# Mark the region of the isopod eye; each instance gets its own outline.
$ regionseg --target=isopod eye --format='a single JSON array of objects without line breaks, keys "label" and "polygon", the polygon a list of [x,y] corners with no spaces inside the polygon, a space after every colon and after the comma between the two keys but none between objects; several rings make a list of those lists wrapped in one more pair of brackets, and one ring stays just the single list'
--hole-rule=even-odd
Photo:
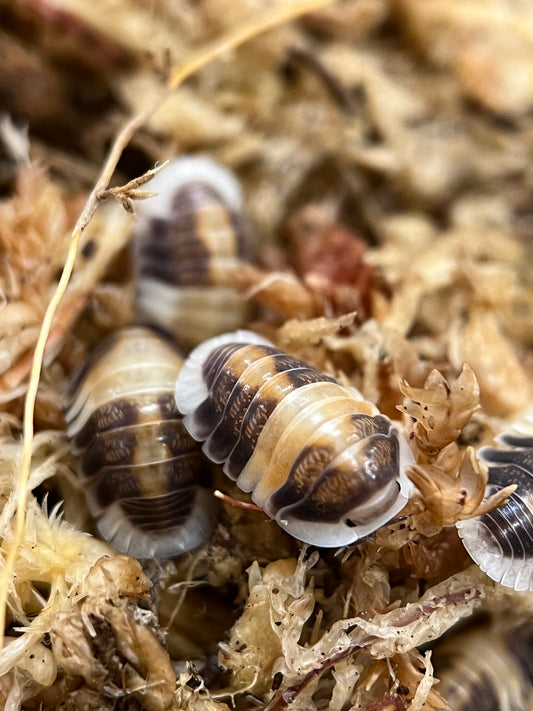
[{"label": "isopod eye", "polygon": [[252,493],[252,499],[289,534],[302,541],[324,547],[345,546],[369,534],[398,514],[405,504],[412,487],[404,471],[414,459],[401,433],[354,389],[342,386],[331,377],[277,349],[271,344],[248,332],[241,331],[214,338],[200,345],[190,354],[176,384],[177,405],[185,414],[185,425],[193,437],[205,442],[202,449],[214,461],[223,463],[223,470],[245,491]]},{"label": "isopod eye", "polygon": [[174,161],[162,169],[146,187],[157,196],[144,200],[138,207],[139,217],[134,237],[135,262],[137,273],[137,295],[138,317],[144,323],[155,325],[171,334],[186,349],[216,334],[239,327],[247,318],[248,304],[244,297],[233,288],[237,271],[243,263],[253,261],[254,255],[250,230],[241,213],[242,199],[240,187],[235,177],[222,166],[207,158],[185,157]]},{"label": "isopod eye", "polygon": [[175,404],[174,383],[184,361],[172,345],[148,329],[128,328],[116,333],[96,350],[72,382],[70,404],[66,414],[72,450],[78,459],[78,472],[86,493],[88,505],[100,534],[120,551],[139,558],[168,558],[197,547],[205,541],[214,526],[214,500],[208,489],[209,475],[207,464],[198,446],[185,429],[182,417]]},{"label": "isopod eye", "polygon": [[517,487],[502,506],[478,517],[458,522],[456,526],[469,555],[480,567],[492,579],[518,591],[533,591],[533,441],[530,436],[502,435],[499,439],[503,444],[508,445],[506,449],[484,448],[480,451],[480,456],[488,465],[489,472],[486,494],[488,496],[515,482]]}]

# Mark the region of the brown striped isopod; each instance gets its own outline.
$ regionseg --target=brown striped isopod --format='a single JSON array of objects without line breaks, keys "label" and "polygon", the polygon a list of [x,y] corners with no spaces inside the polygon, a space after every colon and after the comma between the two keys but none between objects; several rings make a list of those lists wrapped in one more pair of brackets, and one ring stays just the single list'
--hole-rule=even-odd
[{"label": "brown striped isopod", "polygon": [[172,335],[181,346],[188,348],[216,334],[239,327],[245,322],[247,303],[244,297],[229,284],[240,264],[252,261],[250,233],[241,213],[242,201],[241,189],[234,175],[211,159],[191,156],[177,159],[161,170],[146,187],[157,195],[138,204],[139,215],[134,238],[135,261],[137,272],[137,299],[139,318],[142,322],[159,327]]},{"label": "brown striped isopod", "polygon": [[517,488],[500,507],[475,518],[457,522],[457,529],[470,556],[490,578],[518,591],[533,591],[533,413],[529,413],[509,431],[498,436],[496,440],[504,448],[484,447],[479,451],[480,458],[488,465],[488,481],[486,492],[487,497],[511,484],[517,484]]},{"label": "brown striped isopod", "polygon": [[382,415],[354,389],[342,385],[313,367],[277,349],[267,340],[251,332],[240,331],[212,338],[200,345],[190,354],[177,380],[176,400],[192,438],[203,441],[203,450],[211,460],[224,464],[224,471],[243,491],[252,492],[252,499],[285,530],[299,540],[324,547],[337,547],[355,542],[393,519],[405,505],[412,487],[404,471],[414,460],[404,437],[388,418]]},{"label": "brown striped isopod", "polygon": [[533,701],[533,665],[531,659],[531,646],[533,642],[533,628],[530,620],[525,618],[523,625],[508,621],[498,629],[486,624],[449,635],[434,648],[432,658],[435,674],[440,679],[437,689],[446,702],[445,711],[520,711],[531,708]]},{"label": "brown striped isopod", "polygon": [[213,496],[204,486],[208,481],[205,460],[197,444],[188,434],[175,404],[174,383],[184,362],[173,346],[160,336],[146,328],[132,327],[119,330],[99,346],[72,380],[69,406],[66,413],[67,431],[73,452],[78,458],[78,472],[85,489],[89,508],[100,534],[120,551],[139,558],[168,558],[198,547],[205,541],[213,527]]}]

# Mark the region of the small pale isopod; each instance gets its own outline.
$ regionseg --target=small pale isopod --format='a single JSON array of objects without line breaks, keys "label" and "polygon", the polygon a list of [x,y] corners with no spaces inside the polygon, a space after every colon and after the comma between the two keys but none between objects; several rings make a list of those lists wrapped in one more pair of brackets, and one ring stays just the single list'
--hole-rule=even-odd
[{"label": "small pale isopod", "polygon": [[240,264],[253,260],[250,233],[241,214],[242,200],[240,187],[233,174],[209,158],[184,157],[163,168],[148,185],[146,189],[159,194],[140,203],[138,207],[139,216],[134,241],[138,291],[137,298],[139,318],[142,322],[159,327],[171,334],[181,346],[188,348],[216,334],[242,326],[247,313],[247,301],[229,283]]},{"label": "small pale isopod", "polygon": [[407,442],[388,418],[382,415],[354,389],[343,386],[309,365],[277,349],[268,341],[251,332],[239,331],[210,339],[196,348],[185,363],[176,384],[177,406],[185,415],[184,423],[193,438],[204,442],[203,450],[211,460],[224,464],[224,471],[243,491],[252,492],[252,499],[285,530],[299,540],[320,546],[335,547],[350,544],[369,534],[392,519],[404,507],[412,486],[404,471],[413,460]]},{"label": "small pale isopod", "polygon": [[494,510],[472,519],[460,521],[456,524],[460,536],[470,556],[491,579],[519,591],[533,591],[533,423],[530,416],[524,420],[525,430],[518,424],[514,430],[497,437],[497,442],[505,448],[485,447],[479,451],[480,458],[487,464],[489,472],[486,497],[511,484],[518,484],[515,492],[510,495],[505,504]]},{"label": "small pale isopod", "polygon": [[188,434],[175,404],[174,391],[175,380],[183,364],[182,358],[166,340],[146,328],[126,328],[111,336],[94,351],[72,381],[70,402],[66,416],[73,454],[78,455],[78,471],[85,488],[89,508],[101,535],[119,550],[139,558],[164,558],[174,556],[195,548],[204,542],[213,527],[213,497],[204,486],[208,482],[205,459],[196,443]]}]

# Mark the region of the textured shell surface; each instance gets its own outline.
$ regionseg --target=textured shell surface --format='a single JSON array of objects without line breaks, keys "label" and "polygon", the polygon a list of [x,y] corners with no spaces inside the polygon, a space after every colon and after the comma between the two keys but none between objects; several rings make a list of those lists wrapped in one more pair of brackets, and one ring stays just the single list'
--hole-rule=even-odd
[{"label": "textured shell surface", "polygon": [[531,646],[533,642],[533,626],[529,620],[518,627],[514,626],[504,631],[493,629],[489,624],[449,636],[434,649],[432,660],[434,664],[435,673],[439,680],[438,690],[447,702],[446,711],[493,711],[497,710],[518,711],[528,708],[533,701],[533,667],[531,659]]},{"label": "textured shell surface", "polygon": [[518,591],[533,591],[533,412],[532,410],[506,432],[498,436],[496,440],[500,447],[484,447],[479,452],[480,458],[487,464],[489,472],[486,497],[511,484],[517,484],[517,488],[504,504],[495,510],[472,519],[461,521],[456,524],[460,536],[470,556],[492,579]]},{"label": "textured shell surface", "polygon": [[139,558],[168,558],[195,548],[204,542],[213,528],[213,497],[205,486],[208,482],[206,463],[198,445],[186,431],[181,413],[177,410],[174,395],[175,382],[184,361],[172,345],[159,335],[146,328],[132,327],[120,330],[105,341],[94,351],[71,381],[69,406],[66,413],[67,431],[73,453],[78,459],[78,472],[86,493],[89,508],[100,534],[120,551]]},{"label": "textured shell surface", "polygon": [[244,491],[252,493],[252,499],[285,530],[299,540],[324,547],[335,547],[350,544],[371,533],[395,517],[405,505],[412,488],[404,469],[414,461],[408,444],[399,430],[354,388],[346,387],[308,364],[280,351],[269,341],[252,332],[238,331],[213,338],[198,346],[188,358],[176,382],[176,401],[191,437],[204,442],[203,450],[212,461],[223,463],[224,472]]},{"label": "textured shell surface", "polygon": [[247,315],[247,301],[231,285],[231,276],[241,263],[253,261],[250,233],[241,213],[242,198],[240,187],[234,175],[211,159],[191,156],[178,159],[163,168],[148,184],[148,190],[158,194],[140,203],[134,239],[135,262],[137,273],[137,298],[139,317],[143,322],[156,325],[173,335],[182,346],[190,347],[216,334],[241,326]]}]

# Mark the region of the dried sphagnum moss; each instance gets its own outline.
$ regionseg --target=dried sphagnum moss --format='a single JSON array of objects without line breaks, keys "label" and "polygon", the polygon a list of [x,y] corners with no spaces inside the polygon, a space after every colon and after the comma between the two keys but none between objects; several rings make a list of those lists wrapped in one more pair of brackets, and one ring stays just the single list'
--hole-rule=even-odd
[{"label": "dried sphagnum moss", "polygon": [[[0,697],[7,708],[180,708],[225,711],[231,698],[241,709],[259,701],[270,709],[324,708],[417,709],[442,707],[429,654],[416,651],[480,608],[493,619],[505,614],[519,622],[531,614],[531,596],[518,596],[495,585],[467,560],[451,522],[478,511],[486,474],[473,453],[531,400],[533,297],[530,273],[530,125],[532,57],[528,32],[533,16],[525,4],[396,0],[344,0],[235,49],[191,78],[148,122],[133,142],[136,173],[120,168],[125,183],[158,160],[188,151],[208,152],[234,169],[242,180],[263,263],[241,286],[265,308],[254,325],[287,349],[357,387],[391,417],[403,403],[405,431],[412,434],[417,463],[411,475],[421,491],[405,511],[408,517],[377,532],[374,539],[344,553],[298,554],[298,545],[257,513],[222,511],[213,543],[194,560],[179,561],[171,579],[180,595],[190,584],[208,592],[192,599],[228,618],[193,640],[196,667],[181,664],[179,624],[169,629],[170,647],[180,663],[176,684],[155,618],[136,604],[146,605],[146,582],[135,561],[117,557],[96,561],[113,550],[42,507],[42,487],[57,495],[54,476],[72,471],[60,426],[64,380],[102,334],[131,321],[133,287],[122,260],[118,276],[111,263],[129,237],[129,218],[118,204],[99,209],[88,228],[78,266],[56,321],[38,402],[38,429],[55,426],[36,435],[31,476],[27,519],[9,593],[8,640],[0,658]],[[39,155],[56,173],[22,160],[13,194],[0,202],[1,282],[0,341],[2,454],[1,477],[3,558],[9,546],[21,452],[17,434],[32,348],[68,244],[68,233],[80,205],[79,188],[100,170],[102,153],[121,111],[130,116],[158,93],[168,65],[186,58],[190,51],[263,8],[261,0],[155,3],[108,2],[93,4],[53,0],[57,15],[42,16],[41,58],[46,52],[48,34],[86,28],[101,38],[106,57],[128,56],[128,64],[106,71],[114,102],[102,110],[100,131],[87,132],[81,122],[75,146],[55,146],[51,134],[39,137]],[[360,249],[358,280],[327,262],[329,240],[351,256]],[[69,47],[80,62],[98,66],[91,42]],[[317,224],[323,225],[314,261],[308,240]],[[11,31],[23,33],[24,12],[15,8]],[[287,242],[297,216],[303,242]],[[337,310],[359,298],[355,318]],[[242,495],[222,478],[218,483],[235,496]],[[156,598],[168,571],[156,575]],[[121,586],[121,570],[135,584]],[[36,146],[30,115],[30,147]]]}]

